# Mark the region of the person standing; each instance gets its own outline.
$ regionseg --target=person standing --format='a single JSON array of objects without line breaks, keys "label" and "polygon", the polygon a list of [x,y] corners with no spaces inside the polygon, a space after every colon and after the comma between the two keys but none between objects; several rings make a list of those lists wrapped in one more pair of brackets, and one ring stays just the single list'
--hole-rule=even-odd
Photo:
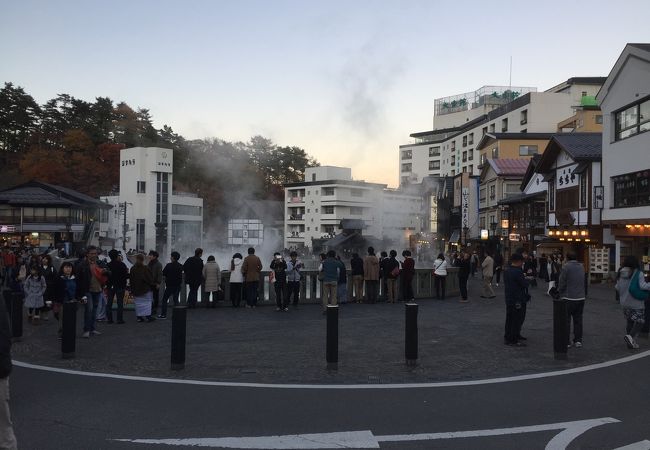
[{"label": "person standing", "polygon": [[381,251],[379,258],[379,267],[380,287],[379,291],[378,296],[380,295],[386,297],[386,301],[388,299],[387,294],[387,283],[386,264],[388,261],[388,253],[385,251]]},{"label": "person standing", "polygon": [[539,278],[545,280],[543,281],[549,282],[548,261],[548,260],[545,253],[542,253],[542,254],[539,260]]},{"label": "person standing", "polygon": [[156,250],[151,250],[148,255],[148,266],[152,274],[153,280],[152,295],[153,299],[152,308],[153,314],[155,314],[157,310],[159,301],[160,289],[161,284],[162,286],[163,276],[162,272],[163,268],[161,263],[159,260],[159,254]]},{"label": "person standing", "polygon": [[323,286],[322,300],[323,310],[323,314],[325,314],[327,309],[327,304],[336,305],[337,303],[337,288],[340,266],[340,262],[335,259],[336,254],[333,250],[327,251],[327,256],[322,264]]},{"label": "person standing", "polygon": [[619,272],[619,277],[615,287],[620,299],[620,303],[623,308],[623,313],[626,320],[626,335],[623,337],[629,349],[638,349],[639,345],[636,341],[636,337],[642,329],[645,322],[645,301],[648,297],[648,293],[643,291],[650,291],[650,283],[646,282],[643,272],[640,268],[639,262],[637,258],[633,256],[627,256],[624,260],[623,264]]},{"label": "person standing", "polygon": [[364,265],[363,260],[359,257],[358,253],[353,253],[350,263],[351,267],[351,274],[353,286],[353,295],[355,303],[363,303],[363,294],[364,272]]},{"label": "person standing", "polygon": [[457,266],[459,268],[458,273],[459,287],[461,295],[460,303],[465,303],[469,301],[468,296],[467,285],[471,270],[470,263],[470,255],[466,252],[462,252],[459,256]]},{"label": "person standing", "polygon": [[376,303],[379,291],[379,261],[376,255],[373,247],[368,247],[368,254],[364,259],[363,264],[366,295],[366,300],[370,303]]},{"label": "person standing", "polygon": [[12,337],[7,310],[4,301],[0,303],[0,448],[10,450],[17,450],[17,443],[13,428],[9,405],[10,394],[9,393],[9,376],[12,371],[11,349]]},{"label": "person standing", "polygon": [[[585,301],[585,273],[583,265],[577,261],[576,253],[567,253],[567,263],[562,270],[559,277],[558,289],[559,295],[562,300],[567,302],[567,318],[569,335],[570,337],[571,323],[573,321],[574,336],[573,345],[578,348],[582,347],[583,321],[583,313]],[[570,339],[567,346],[571,346]]]},{"label": "person standing", "polygon": [[179,298],[183,277],[183,267],[179,262],[180,254],[174,250],[171,254],[171,260],[162,271],[165,283],[165,288],[161,302],[161,314],[157,317],[163,320],[167,318],[167,313],[168,301],[171,296],[174,306],[179,306]]},{"label": "person standing", "polygon": [[135,263],[130,270],[130,286],[134,299],[137,321],[141,323],[145,321],[150,322],[156,320],[152,315],[152,290],[155,285],[151,271],[148,266],[144,265],[145,258],[143,254],[137,254]]},{"label": "person standing", "polygon": [[339,263],[339,276],[337,282],[337,301],[341,304],[348,303],[348,291],[347,274],[347,270],[344,263],[337,254],[336,259]]},{"label": "person standing", "polygon": [[210,254],[205,265],[204,265],[202,274],[204,287],[203,292],[205,296],[202,300],[205,308],[215,308],[218,300],[217,297],[219,291],[221,291],[221,270],[214,256]]},{"label": "person standing", "polygon": [[41,311],[42,320],[48,320],[49,309],[51,309],[56,296],[56,289],[58,278],[58,274],[52,264],[52,259],[49,255],[45,255],[42,259],[42,266],[41,271],[46,283],[46,289],[43,295],[44,305]]},{"label": "person standing", "polygon": [[496,280],[496,287],[498,287],[501,279],[501,276],[504,262],[503,257],[500,252],[495,253],[494,262],[494,273]]},{"label": "person standing", "polygon": [[244,278],[241,269],[243,261],[242,255],[239,253],[235,253],[231,259],[229,284],[230,296],[230,300],[233,307],[239,307],[242,299],[242,289]]},{"label": "person standing", "polygon": [[470,261],[471,267],[471,276],[474,277],[476,272],[478,268],[478,264],[479,260],[478,255],[476,251],[473,251],[471,257]]},{"label": "person standing", "polygon": [[25,305],[28,309],[28,321],[33,324],[38,324],[40,319],[40,311],[44,306],[43,294],[45,293],[47,287],[45,279],[40,273],[39,267],[34,266],[30,268],[30,272],[26,279],[24,285],[25,301]]},{"label": "person standing", "polygon": [[395,303],[397,296],[397,283],[400,272],[399,263],[396,258],[397,254],[396,250],[390,250],[390,256],[383,260],[383,271],[382,275],[386,281],[387,303]]},{"label": "person standing", "polygon": [[524,260],[521,254],[516,253],[512,255],[510,265],[504,274],[506,313],[504,344],[511,346],[525,346],[524,338],[521,335],[521,330],[525,317],[526,305],[530,298],[528,294],[528,281],[525,276],[522,268]]},{"label": "person standing", "polygon": [[304,267],[302,262],[298,259],[298,255],[296,251],[290,251],[290,259],[287,263],[287,286],[288,290],[287,294],[286,305],[288,306],[293,296],[293,306],[297,308],[299,301],[300,293],[301,269]]},{"label": "person standing", "polygon": [[107,272],[100,265],[97,259],[98,255],[97,247],[93,246],[89,246],[84,257],[80,258],[74,270],[77,281],[78,297],[84,305],[84,331],[82,335],[83,338],[88,338],[92,335],[98,335],[102,334],[96,328],[96,323],[97,309],[101,296],[103,285],[108,281]]},{"label": "person standing", "polygon": [[445,300],[445,290],[447,271],[448,266],[445,257],[443,253],[440,253],[435,261],[434,260],[432,274],[434,278],[434,283],[436,295],[436,299],[441,300]]},{"label": "person standing", "polygon": [[129,275],[128,268],[121,259],[119,252],[115,249],[111,249],[109,253],[110,262],[108,264],[108,268],[109,272],[107,284],[107,300],[106,315],[108,325],[113,323],[113,302],[116,297],[117,303],[117,324],[124,324],[123,315],[124,299],[126,290],[127,280]]},{"label": "person standing", "polygon": [[402,283],[401,290],[401,297],[404,302],[414,301],[413,283],[413,279],[415,275],[415,262],[411,255],[411,251],[405,249],[402,254],[404,261],[402,262],[401,279]]},{"label": "person standing", "polygon": [[481,265],[482,270],[483,284],[481,298],[493,298],[496,296],[492,288],[491,283],[492,278],[494,273],[494,261],[489,251],[488,251]]},{"label": "person standing", "polygon": [[285,296],[286,286],[286,280],[287,264],[280,253],[276,252],[273,259],[270,264],[270,267],[274,275],[274,288],[276,304],[276,311],[288,311],[288,301]]},{"label": "person standing", "polygon": [[189,287],[189,291],[187,299],[187,304],[189,309],[193,309],[196,308],[198,293],[200,287],[202,283],[203,269],[203,260],[201,259],[203,252],[202,248],[197,248],[193,257],[188,258],[184,263],[183,268],[185,275],[185,282]]},{"label": "person standing", "polygon": [[262,266],[261,260],[255,254],[255,249],[251,247],[248,250],[248,256],[244,259],[241,270],[244,276],[246,285],[246,297],[247,307],[252,308],[256,308],[258,297],[258,291]]}]

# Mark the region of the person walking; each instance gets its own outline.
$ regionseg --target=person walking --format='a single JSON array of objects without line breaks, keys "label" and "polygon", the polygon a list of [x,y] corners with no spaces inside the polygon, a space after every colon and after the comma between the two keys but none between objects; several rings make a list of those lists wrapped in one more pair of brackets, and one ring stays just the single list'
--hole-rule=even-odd
[{"label": "person walking", "polygon": [[152,290],[155,285],[151,271],[149,267],[144,265],[145,259],[144,254],[137,254],[135,263],[130,270],[130,285],[132,294],[134,298],[137,322],[153,322],[155,319],[152,315]]},{"label": "person walking", "polygon": [[[583,323],[583,313],[585,301],[585,273],[583,265],[577,261],[577,255],[571,252],[567,254],[567,263],[563,268],[559,277],[558,290],[560,299],[567,302],[567,329],[570,337],[571,322],[573,322],[574,337],[573,341],[573,345],[578,348],[582,347]],[[568,347],[572,345],[569,338]]]},{"label": "person walking", "polygon": [[325,314],[327,309],[327,304],[337,305],[337,287],[341,263],[335,259],[336,254],[332,249],[326,253],[326,258],[322,263],[323,287],[322,300],[323,310],[323,314]]},{"label": "person walking", "polygon": [[159,254],[156,250],[151,250],[148,255],[148,266],[152,274],[154,284],[152,288],[152,296],[153,300],[152,307],[153,314],[155,314],[158,308],[160,291],[160,286],[162,285],[163,277],[162,271],[163,269],[161,262],[159,260]]},{"label": "person walking", "polygon": [[287,263],[279,252],[276,252],[273,259],[270,264],[270,267],[273,273],[275,298],[276,302],[276,311],[288,311],[288,303],[285,292],[286,290],[287,268]]},{"label": "person walking", "polygon": [[401,279],[401,297],[404,302],[414,301],[413,283],[413,279],[415,275],[415,262],[412,256],[411,251],[405,250],[401,253],[405,260],[402,262]]},{"label": "person walking", "polygon": [[45,279],[40,272],[39,267],[31,267],[30,272],[24,283],[25,303],[25,307],[28,308],[28,322],[34,324],[38,324],[40,319],[40,309],[44,307],[44,301],[43,296],[46,290],[47,286]]},{"label": "person walking", "polygon": [[221,270],[214,256],[210,255],[207,260],[202,272],[204,291],[205,298],[201,300],[205,308],[215,308],[218,300],[218,294],[221,290]]},{"label": "person walking", "polygon": [[444,254],[440,253],[437,257],[433,264],[432,274],[434,278],[434,283],[436,296],[435,298],[439,300],[445,300],[445,293],[447,270],[448,265],[447,264]]},{"label": "person walking", "polygon": [[473,251],[471,257],[470,261],[471,267],[471,276],[474,277],[477,270],[479,261],[478,255],[476,251]]},{"label": "person walking", "polygon": [[261,260],[255,254],[255,249],[251,247],[248,250],[248,256],[244,259],[241,270],[244,276],[246,287],[246,300],[248,308],[255,308],[258,300],[258,291],[262,266]]},{"label": "person walking", "polygon": [[203,251],[201,248],[197,248],[194,255],[186,260],[183,266],[185,277],[185,282],[189,287],[189,292],[187,298],[187,305],[189,309],[195,309],[197,304],[198,291],[202,283],[203,269],[204,264],[202,259]]},{"label": "person walking", "polygon": [[287,287],[288,291],[287,293],[286,304],[288,307],[293,297],[293,305],[295,309],[298,306],[300,294],[301,271],[304,266],[302,262],[298,259],[298,255],[296,251],[290,251],[290,259],[287,263]]},{"label": "person walking", "polygon": [[521,254],[514,253],[511,258],[510,265],[504,274],[506,314],[504,341],[505,345],[514,346],[526,346],[525,339],[521,334],[521,329],[524,322],[527,303],[530,299],[528,292],[528,287],[529,283],[525,276],[522,268],[524,260]]},{"label": "person walking", "polygon": [[471,270],[470,261],[470,255],[466,252],[461,252],[457,261],[459,286],[460,291],[461,295],[460,303],[465,303],[469,301],[468,296],[467,285]]},{"label": "person walking", "polygon": [[494,257],[494,275],[496,283],[496,287],[498,287],[501,279],[501,276],[503,268],[504,261],[503,257],[500,252],[497,252]]},{"label": "person walking", "polygon": [[386,281],[387,293],[387,303],[395,303],[397,296],[397,284],[400,273],[400,265],[396,258],[397,254],[396,250],[390,250],[390,256],[383,260],[383,273],[382,275]]},{"label": "person walking", "polygon": [[12,333],[10,327],[8,315],[4,301],[0,303],[0,448],[8,450],[17,450],[17,443],[13,428],[13,424],[11,418],[9,403],[10,398],[9,383],[9,377],[12,371],[11,344],[12,346]]},{"label": "person walking", "polygon": [[637,258],[633,256],[626,256],[619,272],[619,277],[615,287],[620,299],[620,303],[623,308],[623,313],[626,320],[626,333],[624,340],[629,349],[638,349],[639,345],[636,341],[636,337],[642,329],[645,321],[645,302],[650,296],[650,283],[646,282],[644,275],[640,268],[639,262]]},{"label": "person walking", "polygon": [[353,298],[356,303],[363,303],[364,266],[363,260],[359,256],[357,252],[353,253],[350,261],[351,269],[351,274],[353,286]]},{"label": "person walking", "polygon": [[368,254],[363,260],[366,299],[368,303],[376,303],[379,291],[379,261],[376,255],[373,247],[368,247]]},{"label": "person walking", "polygon": [[229,285],[231,305],[236,308],[239,307],[242,299],[242,289],[244,278],[241,269],[243,261],[241,253],[235,253],[231,259]]},{"label": "person walking", "polygon": [[97,259],[98,255],[98,249],[94,246],[89,246],[86,251],[85,256],[81,256],[74,269],[75,274],[77,281],[77,297],[84,305],[84,331],[82,335],[83,338],[88,338],[92,335],[100,335],[101,333],[96,328],[96,323],[97,309],[102,292],[103,287],[106,283],[108,279],[107,272]]},{"label": "person walking", "polygon": [[539,278],[547,282],[549,282],[548,262],[549,262],[547,257],[545,253],[542,253],[541,257],[539,259]]},{"label": "person walking", "polygon": [[169,263],[167,263],[162,272],[165,283],[165,289],[161,301],[161,312],[158,318],[163,320],[167,318],[168,301],[171,296],[174,306],[179,306],[179,298],[183,277],[183,266],[179,263],[180,255],[178,252],[174,251],[170,253],[171,259]]},{"label": "person walking", "polygon": [[494,274],[494,261],[489,251],[488,251],[481,265],[482,270],[483,284],[481,298],[493,298],[496,296],[492,288],[491,283],[492,278]]},{"label": "person walking", "polygon": [[119,253],[115,248],[109,251],[110,261],[107,266],[109,271],[107,285],[107,300],[106,315],[108,324],[113,324],[113,300],[117,299],[117,315],[116,319],[118,324],[124,324],[123,316],[124,300],[129,272],[128,268],[122,260]]}]

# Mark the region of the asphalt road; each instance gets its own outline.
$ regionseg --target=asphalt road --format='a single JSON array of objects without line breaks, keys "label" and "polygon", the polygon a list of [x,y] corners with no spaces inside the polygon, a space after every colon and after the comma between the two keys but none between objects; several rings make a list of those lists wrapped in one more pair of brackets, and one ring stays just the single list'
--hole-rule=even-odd
[{"label": "asphalt road", "polygon": [[[193,442],[211,448],[283,448],[482,449],[563,448],[570,442],[569,448],[613,449],[637,443],[633,448],[650,448],[649,413],[650,389],[648,379],[650,361],[647,356],[610,367],[546,378],[466,386],[419,387],[396,389],[389,386],[359,388],[348,386],[344,389],[204,386],[184,384],[182,380],[166,383],[73,375],[16,367],[11,377],[12,409],[20,449],[91,449],[198,448],[183,439],[207,439]],[[139,443],[114,439],[178,439],[164,443]],[[286,436],[281,438],[214,440],[218,438],[261,437]],[[604,419],[593,423],[575,422],[589,419]],[[463,436],[447,433],[473,431]]]}]

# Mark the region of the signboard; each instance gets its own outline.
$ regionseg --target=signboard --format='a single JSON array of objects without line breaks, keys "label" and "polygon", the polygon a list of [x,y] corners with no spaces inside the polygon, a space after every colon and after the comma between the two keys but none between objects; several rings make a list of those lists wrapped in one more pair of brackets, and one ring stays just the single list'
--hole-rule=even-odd
[{"label": "signboard", "polygon": [[489,233],[487,229],[481,229],[480,234],[481,240],[488,240],[489,236]]},{"label": "signboard", "polygon": [[15,231],[15,226],[11,225],[0,225],[0,233],[14,233]]},{"label": "signboard", "polygon": [[604,207],[604,187],[602,186],[594,186],[593,189],[594,190],[593,197],[594,209],[603,209]]},{"label": "signboard", "polygon": [[556,188],[559,190],[567,188],[574,187],[578,186],[579,180],[579,175],[572,173],[577,167],[577,163],[572,165],[557,169],[555,178]]},{"label": "signboard", "polygon": [[520,241],[521,239],[520,234],[510,233],[508,237],[510,241]]},{"label": "signboard", "polygon": [[464,228],[469,228],[469,189],[465,187],[462,188],[461,199],[462,226]]},{"label": "signboard", "polygon": [[609,271],[609,248],[589,248],[589,272],[593,274],[607,274]]}]

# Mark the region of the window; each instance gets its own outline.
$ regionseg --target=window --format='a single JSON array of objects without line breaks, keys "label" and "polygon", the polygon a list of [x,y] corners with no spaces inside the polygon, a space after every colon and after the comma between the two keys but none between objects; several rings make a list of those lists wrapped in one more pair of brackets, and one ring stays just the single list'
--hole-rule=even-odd
[{"label": "window", "polygon": [[401,178],[401,184],[408,184],[409,180],[409,178],[410,177],[404,176],[402,177]]},{"label": "window", "polygon": [[587,92],[586,91],[582,91],[581,96],[583,97],[587,96]]},{"label": "window", "polygon": [[650,130],[650,100],[646,100],[616,113],[615,114],[615,140],[621,140],[641,132]]},{"label": "window", "polygon": [[[157,172],[156,185],[156,223],[168,224],[169,190],[169,173]],[[158,233],[162,233],[162,230]]]},{"label": "window", "polygon": [[315,231],[318,231],[319,229],[318,225],[317,227],[316,225],[314,228]]},{"label": "window", "polygon": [[451,157],[451,164],[452,166],[456,164],[456,159],[455,155]]},{"label": "window", "polygon": [[480,217],[479,221],[479,225],[480,229],[485,229],[485,217]]},{"label": "window", "polygon": [[463,136],[462,141],[462,146],[465,147],[467,146],[468,138],[467,136]]},{"label": "window", "polygon": [[334,195],[335,191],[335,188],[333,187],[326,187],[322,188],[322,196],[330,196]]},{"label": "window", "polygon": [[614,207],[625,207],[650,205],[650,169],[638,172],[619,176],[611,178],[613,184],[614,198]]},{"label": "window", "polygon": [[316,181],[316,174],[314,173],[312,173],[311,179],[312,177],[312,182]]},{"label": "window", "polygon": [[587,172],[585,171],[584,173],[580,175],[579,185],[580,187],[580,208],[587,208],[587,190],[588,186],[587,179]]},{"label": "window", "polygon": [[595,115],[595,123],[598,124],[603,124],[603,115]]},{"label": "window", "polygon": [[467,151],[463,151],[462,156],[462,162],[466,162],[467,160]]},{"label": "window", "polygon": [[136,219],[136,249],[139,251],[144,251],[145,247],[145,219]]},{"label": "window", "polygon": [[487,125],[486,127],[483,127],[482,130],[482,136],[485,136],[487,133],[488,129]]},{"label": "window", "polygon": [[363,190],[361,189],[352,189],[350,190],[352,198],[353,197],[357,197],[358,198],[363,197]]},{"label": "window", "polygon": [[485,154],[481,154],[480,159],[480,165],[481,165],[485,164],[486,160],[486,156]]},{"label": "window", "polygon": [[176,204],[172,204],[172,214],[179,215],[197,216],[201,216],[201,207],[199,206],[184,205]]},{"label": "window", "polygon": [[473,172],[473,165],[469,165],[469,173],[472,174]]},{"label": "window", "polygon": [[363,209],[360,207],[350,207],[350,215],[359,215],[359,216],[363,214]]},{"label": "window", "polygon": [[438,160],[434,160],[436,161],[429,161],[429,170],[439,170],[440,168],[440,161]]},{"label": "window", "polygon": [[507,132],[508,130],[508,120],[507,118],[503,118],[501,124],[501,131],[503,132]]},{"label": "window", "polygon": [[406,164],[402,164],[402,172],[411,172],[412,170],[412,164],[410,163],[404,163]]},{"label": "window", "polygon": [[322,209],[322,213],[325,214],[334,214],[334,206],[324,206]]},{"label": "window", "polygon": [[555,209],[555,180],[549,180],[548,185],[549,189],[548,194],[548,199],[549,211],[554,211]]},{"label": "window", "polygon": [[142,181],[137,181],[137,193],[146,193],[146,182]]},{"label": "window", "polygon": [[468,152],[468,160],[470,161],[474,160],[473,159],[474,150],[472,149],[471,148]]},{"label": "window", "polygon": [[526,110],[522,110],[520,113],[520,124],[522,125],[527,124],[528,115],[528,111]]},{"label": "window", "polygon": [[474,133],[470,133],[469,135],[468,142],[469,145],[473,145],[474,141]]},{"label": "window", "polygon": [[495,131],[495,124],[493,123],[491,124],[490,125],[490,133],[494,133]]},{"label": "window", "polygon": [[491,155],[492,159],[498,159],[499,155],[499,151],[498,147],[494,147],[491,151]]},{"label": "window", "polygon": [[440,146],[436,146],[432,147],[429,147],[429,157],[433,157],[440,156]]},{"label": "window", "polygon": [[451,151],[455,151],[456,147],[456,141],[452,141],[451,144]]},{"label": "window", "polygon": [[400,159],[404,160],[411,159],[412,157],[412,150],[404,150],[402,153],[402,158]]},{"label": "window", "polygon": [[489,196],[490,200],[494,200],[496,197],[496,186],[494,185],[490,185],[489,188]]},{"label": "window", "polygon": [[519,148],[519,155],[522,156],[532,156],[538,154],[538,146],[536,145],[520,145]]}]

